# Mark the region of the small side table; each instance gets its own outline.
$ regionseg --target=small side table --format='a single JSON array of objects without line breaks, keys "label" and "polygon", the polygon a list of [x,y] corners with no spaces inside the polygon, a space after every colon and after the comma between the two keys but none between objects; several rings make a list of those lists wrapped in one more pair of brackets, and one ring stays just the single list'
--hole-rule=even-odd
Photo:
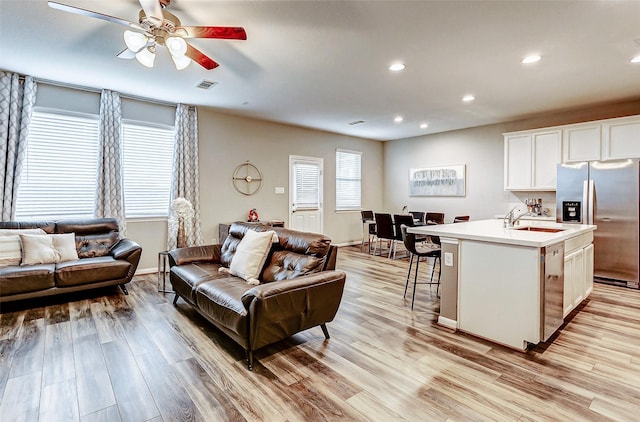
[{"label": "small side table", "polygon": [[166,284],[167,274],[169,267],[168,261],[169,251],[162,251],[158,253],[158,271],[157,278],[158,292],[167,293],[173,293],[173,290],[166,290]]}]

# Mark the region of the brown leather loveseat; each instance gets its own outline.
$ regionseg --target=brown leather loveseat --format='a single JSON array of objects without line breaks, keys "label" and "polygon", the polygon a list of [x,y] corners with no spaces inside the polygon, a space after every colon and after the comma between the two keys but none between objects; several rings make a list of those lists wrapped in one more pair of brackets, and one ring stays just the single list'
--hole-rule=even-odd
[{"label": "brown leather loveseat", "polygon": [[[283,339],[303,330],[320,325],[327,340],[329,335],[325,324],[333,320],[341,301],[346,274],[335,270],[337,248],[330,244],[330,239],[324,235],[295,231],[283,228],[243,223],[232,223],[225,244],[190,247],[173,250],[169,254],[171,282],[176,293],[174,304],[182,297],[203,316],[245,349],[250,371],[253,366],[253,352],[262,347]],[[260,232],[274,230],[278,238],[277,242],[272,244],[259,278],[260,285],[252,285],[241,278],[220,270],[220,267],[229,267],[240,242],[249,229]]]},{"label": "brown leather loveseat", "polygon": [[38,222],[0,222],[0,229],[41,229],[47,234],[57,234],[74,233],[76,251],[79,259],[74,260],[28,265],[14,265],[0,266],[0,303],[31,298],[115,285],[119,285],[125,294],[128,294],[125,284],[131,281],[139,262],[142,250],[138,244],[130,239],[120,238],[117,219],[113,218],[102,218],[98,219],[67,220]]}]

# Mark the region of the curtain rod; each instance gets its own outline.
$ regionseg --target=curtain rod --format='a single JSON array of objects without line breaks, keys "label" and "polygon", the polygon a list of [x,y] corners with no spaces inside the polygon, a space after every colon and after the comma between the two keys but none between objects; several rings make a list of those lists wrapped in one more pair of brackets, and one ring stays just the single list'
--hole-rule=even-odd
[{"label": "curtain rod", "polygon": [[[34,78],[38,83],[42,83],[54,86],[79,90],[89,92],[97,93],[101,93],[102,89],[98,88],[94,88],[78,85],[62,82],[39,78]],[[178,104],[170,102],[161,100],[151,99],[143,97],[130,94],[125,94],[119,93],[121,98],[152,103],[160,105],[175,107]],[[24,76],[20,76],[20,78],[24,79]]]}]

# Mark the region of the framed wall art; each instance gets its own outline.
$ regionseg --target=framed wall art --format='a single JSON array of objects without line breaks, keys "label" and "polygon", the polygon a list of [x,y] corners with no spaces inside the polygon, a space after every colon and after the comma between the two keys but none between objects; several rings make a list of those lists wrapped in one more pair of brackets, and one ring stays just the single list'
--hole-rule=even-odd
[{"label": "framed wall art", "polygon": [[455,165],[414,169],[410,169],[409,180],[409,196],[465,196],[465,164],[461,165]]}]

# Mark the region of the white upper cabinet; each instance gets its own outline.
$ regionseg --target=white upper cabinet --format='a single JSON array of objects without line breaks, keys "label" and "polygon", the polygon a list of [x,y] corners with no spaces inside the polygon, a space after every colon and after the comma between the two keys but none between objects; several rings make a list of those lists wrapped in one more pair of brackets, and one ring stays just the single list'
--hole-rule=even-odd
[{"label": "white upper cabinet", "polygon": [[566,126],[563,130],[563,162],[597,161],[602,159],[601,152],[601,124],[590,124]]},{"label": "white upper cabinet", "polygon": [[583,124],[562,126],[563,136],[563,163],[573,162],[622,159],[631,158],[640,158],[640,116],[626,117],[596,121]]},{"label": "white upper cabinet", "polygon": [[504,176],[505,190],[525,190],[540,191],[556,189],[556,165],[560,162],[561,140],[561,130],[539,130],[504,134],[505,143],[504,162]]},{"label": "white upper cabinet", "polygon": [[608,120],[603,122],[602,126],[603,132],[603,160],[608,160],[630,158],[640,158],[640,116],[632,116],[632,117]]}]

